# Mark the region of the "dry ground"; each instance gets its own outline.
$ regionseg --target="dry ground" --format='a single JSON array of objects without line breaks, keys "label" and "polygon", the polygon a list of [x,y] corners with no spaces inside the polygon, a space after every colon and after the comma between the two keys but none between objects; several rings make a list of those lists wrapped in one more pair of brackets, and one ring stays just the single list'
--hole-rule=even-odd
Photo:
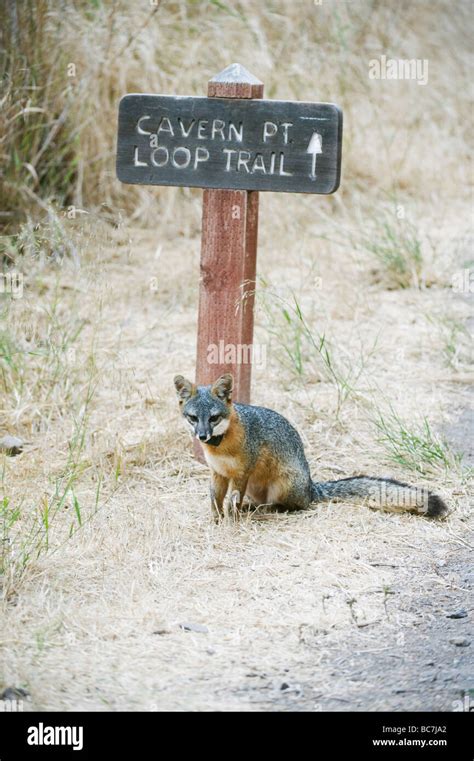
[{"label": "dry ground", "polygon": [[[388,398],[405,420],[426,414],[435,430],[458,419],[458,409],[466,405],[465,372],[446,367],[442,357],[443,333],[435,333],[427,316],[445,309],[467,316],[469,304],[446,288],[382,291],[355,256],[345,256],[344,276],[340,277],[340,260],[328,243],[318,241],[290,253],[274,249],[272,227],[267,223],[259,253],[262,276],[294,288],[312,313],[312,326],[326,322],[354,361],[375,336],[379,338],[359,383],[360,392],[350,396],[334,419],[335,384],[315,381],[310,372],[303,382],[281,367],[275,339],[263,330],[268,317],[259,309],[259,338],[268,342],[268,367],[255,371],[253,400],[283,411],[302,432],[314,474],[321,478],[360,472],[390,474],[430,484],[445,497],[454,511],[444,525],[407,515],[382,513],[348,504],[321,505],[306,514],[245,519],[238,525],[213,526],[209,519],[206,468],[193,461],[187,436],[177,414],[171,378],[176,371],[192,374],[199,242],[163,238],[157,260],[153,235],[129,230],[130,240],[113,248],[97,246],[78,272],[71,263],[40,275],[42,302],[35,304],[35,289],[13,304],[18,318],[56,300],[58,321],[67,325],[72,313],[87,320],[68,362],[83,371],[94,343],[93,397],[85,414],[86,381],[76,387],[78,416],[85,415],[85,442],[72,466],[67,464],[72,425],[54,395],[61,378],[44,402],[43,417],[51,405],[57,414],[54,424],[30,428],[30,445],[21,456],[5,459],[4,485],[13,504],[22,504],[23,521],[56,492],[64,474],[73,472],[72,486],[51,526],[49,551],[30,563],[19,581],[12,577],[4,603],[2,630],[2,684],[27,689],[34,709],[342,710],[403,708],[452,710],[453,703],[472,687],[472,646],[457,646],[452,640],[472,637],[472,567],[468,561],[473,529],[467,501],[467,481],[458,467],[435,470],[424,478],[389,463],[372,424],[371,410]],[[84,526],[68,539],[68,528],[77,525],[72,493],[77,497]],[[327,286],[315,291],[307,274],[316,267]],[[204,627],[205,631],[182,631],[183,622]],[[464,607],[468,618],[446,618]]]},{"label": "dry ground", "polygon": [[[2,539],[0,689],[20,688],[28,692],[27,706],[38,710],[362,710],[452,710],[473,688],[472,516],[468,457],[460,464],[454,451],[473,452],[470,335],[472,328],[472,227],[469,221],[469,30],[473,12],[470,2],[357,2],[285,0],[226,3],[163,2],[151,18],[150,3],[75,3],[65,15],[62,4],[42,0],[44,25],[16,24],[25,33],[15,70],[28,49],[38,51],[40,70],[55,52],[48,87],[27,93],[39,110],[17,118],[18,102],[12,97],[4,116],[12,134],[1,150],[19,157],[2,191],[10,215],[21,200],[22,212],[44,219],[39,228],[27,224],[11,245],[15,268],[26,274],[23,299],[1,295],[0,366],[1,429],[28,442],[18,457],[0,455]],[[302,434],[315,479],[363,473],[392,476],[429,486],[447,500],[452,512],[444,524],[349,504],[320,505],[305,513],[244,518],[237,526],[210,523],[206,467],[195,462],[176,408],[172,377],[194,374],[201,196],[200,191],[120,187],[113,177],[117,99],[127,90],[202,95],[208,78],[236,59],[265,81],[266,97],[337,102],[345,113],[341,191],[331,198],[261,194],[256,341],[266,352],[266,365],[254,369],[252,400],[283,412]],[[429,58],[429,84],[368,80],[368,61],[380,56]],[[70,180],[64,205],[42,198],[29,164],[48,142],[37,163],[43,189]],[[65,81],[66,62],[77,63],[76,78]],[[329,357],[316,350],[323,333],[329,342]],[[68,219],[69,203],[89,213]],[[48,138],[64,112],[65,128]],[[41,26],[43,46],[31,44]]]}]

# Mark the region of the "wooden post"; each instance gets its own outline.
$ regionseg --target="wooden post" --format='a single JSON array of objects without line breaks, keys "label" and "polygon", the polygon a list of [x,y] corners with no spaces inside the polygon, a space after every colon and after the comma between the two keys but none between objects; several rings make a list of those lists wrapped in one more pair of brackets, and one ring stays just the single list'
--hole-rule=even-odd
[{"label": "wooden post", "polygon": [[[120,100],[117,151],[117,176],[123,183],[204,188],[203,205],[196,374],[196,383],[207,386],[225,372],[232,372],[235,380],[234,399],[245,404],[250,401],[259,191],[328,194],[337,191],[340,179],[342,131],[342,112],[336,104],[263,100],[263,84],[239,64],[232,64],[208,82],[208,98],[137,93],[126,95]],[[196,444],[195,453],[201,460],[202,452]]]},{"label": "wooden post", "polygon": [[[232,372],[235,380],[234,400],[243,403],[250,402],[251,364],[249,358],[251,351],[241,353],[240,347],[253,345],[254,302],[258,217],[258,191],[205,189],[203,196],[203,205],[196,377],[196,382],[201,385],[209,384],[224,372]],[[223,98],[263,98],[263,84],[239,64],[232,64],[208,82],[208,97]],[[232,345],[236,361],[231,363],[225,361],[225,348]],[[209,361],[212,346],[220,359],[217,364]],[[200,457],[201,450],[196,448],[195,452]]]}]

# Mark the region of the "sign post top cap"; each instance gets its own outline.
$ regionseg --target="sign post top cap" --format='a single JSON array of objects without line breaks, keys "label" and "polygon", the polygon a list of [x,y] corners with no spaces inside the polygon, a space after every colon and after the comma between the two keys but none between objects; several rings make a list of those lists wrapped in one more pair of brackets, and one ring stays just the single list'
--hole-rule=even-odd
[{"label": "sign post top cap", "polygon": [[239,63],[232,63],[208,81],[208,97],[258,98],[263,97],[263,83]]},{"label": "sign post top cap", "polygon": [[244,66],[238,63],[232,63],[216,75],[209,81],[213,82],[240,83],[260,85],[263,83],[246,69]]}]

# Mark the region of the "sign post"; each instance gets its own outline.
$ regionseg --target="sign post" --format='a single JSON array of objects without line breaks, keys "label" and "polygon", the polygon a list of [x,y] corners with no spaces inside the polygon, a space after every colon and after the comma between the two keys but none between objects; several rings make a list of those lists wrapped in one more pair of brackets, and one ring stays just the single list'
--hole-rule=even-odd
[{"label": "sign post", "polygon": [[[218,189],[205,189],[203,203],[197,348],[196,382],[203,385],[209,384],[225,372],[232,372],[234,379],[234,400],[243,403],[250,403],[251,359],[252,355],[259,199],[257,191]],[[264,85],[241,66],[233,64],[208,82],[208,96],[215,98],[262,98]]]},{"label": "sign post", "polygon": [[232,372],[235,380],[234,401],[250,402],[251,361],[253,349],[253,332],[258,216],[258,191],[328,194],[337,190],[340,178],[342,131],[342,113],[335,104],[263,100],[263,84],[239,64],[232,64],[208,82],[208,97],[191,97],[135,94],[125,95],[120,102],[117,154],[117,177],[124,183],[197,187],[204,188],[202,226],[196,377],[197,384],[208,384],[224,372]]}]

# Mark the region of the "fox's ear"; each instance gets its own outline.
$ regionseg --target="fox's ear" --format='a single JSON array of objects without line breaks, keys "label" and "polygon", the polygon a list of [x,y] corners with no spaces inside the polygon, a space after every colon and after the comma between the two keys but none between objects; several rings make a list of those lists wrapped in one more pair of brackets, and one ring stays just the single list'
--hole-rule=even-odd
[{"label": "fox's ear", "polygon": [[225,401],[230,402],[232,398],[233,384],[233,377],[231,373],[226,373],[219,377],[213,384],[211,388],[211,393],[221,400]]},{"label": "fox's ear", "polygon": [[180,403],[186,401],[192,396],[196,393],[196,389],[195,385],[186,379],[181,375],[177,375],[174,379],[174,383]]}]

